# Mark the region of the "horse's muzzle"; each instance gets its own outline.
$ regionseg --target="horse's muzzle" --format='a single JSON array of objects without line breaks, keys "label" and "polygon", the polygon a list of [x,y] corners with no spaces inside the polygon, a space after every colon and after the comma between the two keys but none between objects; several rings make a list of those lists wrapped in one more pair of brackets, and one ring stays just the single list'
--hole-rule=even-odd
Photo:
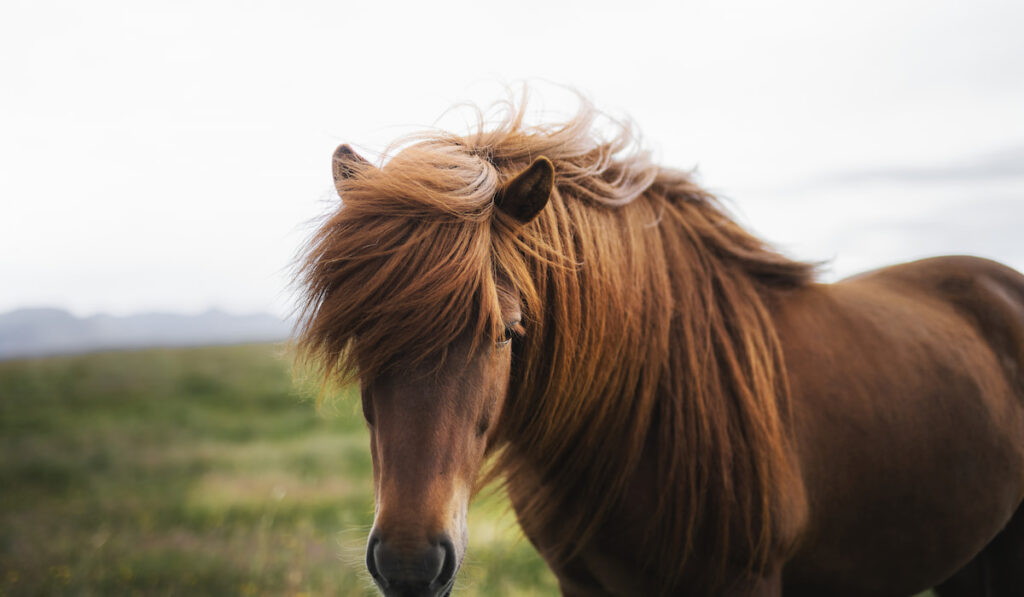
[{"label": "horse's muzzle", "polygon": [[377,533],[373,533],[369,540],[366,559],[367,569],[386,597],[435,597],[447,595],[450,591],[457,568],[457,558],[452,541],[445,535],[420,547],[410,549],[407,545],[399,549],[381,538]]}]

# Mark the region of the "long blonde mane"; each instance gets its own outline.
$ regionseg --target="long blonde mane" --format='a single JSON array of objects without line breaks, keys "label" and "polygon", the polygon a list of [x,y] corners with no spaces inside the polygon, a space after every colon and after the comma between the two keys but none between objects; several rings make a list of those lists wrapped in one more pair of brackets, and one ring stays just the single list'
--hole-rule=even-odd
[{"label": "long blonde mane", "polygon": [[[641,461],[652,459],[663,488],[648,537],[658,547],[648,569],[669,584],[694,556],[707,563],[709,587],[733,563],[762,567],[782,539],[774,523],[795,479],[784,428],[789,396],[780,347],[768,310],[767,295],[811,282],[813,266],[787,259],[744,230],[687,173],[654,166],[627,125],[603,136],[595,124],[602,116],[585,102],[576,117],[560,125],[527,126],[524,106],[508,102],[501,121],[464,136],[433,132],[415,137],[380,168],[361,171],[338,186],[343,201],[311,240],[300,273],[306,296],[297,337],[301,354],[328,378],[370,377],[395,364],[438,356],[466,330],[489,342],[502,329],[496,289],[500,279],[512,283],[522,297],[526,335],[515,347],[510,394],[496,431],[494,473],[510,484],[545,482],[517,511],[525,530],[558,529],[565,541],[546,554],[568,558],[621,504]],[[496,190],[540,155],[555,165],[556,189],[546,207],[532,223],[522,226],[494,207]]]}]

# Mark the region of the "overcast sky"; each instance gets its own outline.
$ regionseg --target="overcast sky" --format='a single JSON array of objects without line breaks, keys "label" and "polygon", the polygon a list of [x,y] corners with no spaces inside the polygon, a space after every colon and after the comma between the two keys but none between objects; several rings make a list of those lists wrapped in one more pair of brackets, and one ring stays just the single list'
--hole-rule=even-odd
[{"label": "overcast sky", "polygon": [[[0,311],[25,306],[62,306],[79,314],[206,310],[289,312],[288,265],[310,229],[305,223],[324,211],[332,197],[329,157],[336,144],[349,141],[371,156],[397,136],[432,125],[453,102],[501,100],[506,84],[535,78],[576,87],[613,115],[632,117],[662,164],[697,169],[702,183],[728,199],[743,221],[795,257],[833,260],[828,279],[884,264],[938,253],[975,253],[1024,268],[1024,3],[1017,0],[910,1],[650,2],[272,2],[5,2],[0,9]],[[566,94],[541,84],[537,98],[549,111],[566,113]]]}]

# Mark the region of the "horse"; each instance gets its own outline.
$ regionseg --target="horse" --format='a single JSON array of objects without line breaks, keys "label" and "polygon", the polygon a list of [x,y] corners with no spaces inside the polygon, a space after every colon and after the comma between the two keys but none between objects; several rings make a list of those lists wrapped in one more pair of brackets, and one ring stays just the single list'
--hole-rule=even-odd
[{"label": "horse", "polygon": [[332,155],[332,173],[340,198],[305,246],[296,277],[303,291],[296,345],[300,359],[330,382],[357,382],[370,439],[376,505],[365,565],[383,595],[448,596],[467,550],[467,503],[486,482],[502,484],[525,535],[554,572],[563,595],[906,596],[934,587],[940,597],[1024,595],[1024,276],[996,262],[965,256],[937,257],[888,267],[829,284],[818,282],[819,264],[791,260],[745,229],[690,173],[658,166],[641,146],[632,124],[609,122],[585,99],[577,114],[558,124],[527,124],[525,105],[505,101],[496,122],[482,117],[468,135],[433,131],[404,140],[383,164],[372,164],[345,144]]}]

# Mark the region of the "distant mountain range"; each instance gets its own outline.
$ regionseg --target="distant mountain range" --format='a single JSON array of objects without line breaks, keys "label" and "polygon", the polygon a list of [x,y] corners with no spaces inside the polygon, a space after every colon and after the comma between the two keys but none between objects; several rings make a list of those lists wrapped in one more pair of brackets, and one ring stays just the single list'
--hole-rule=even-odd
[{"label": "distant mountain range", "polygon": [[169,346],[190,346],[271,341],[278,341],[288,338],[291,325],[269,314],[235,316],[214,309],[198,315],[152,313],[120,317],[101,314],[81,319],[61,309],[45,308],[31,308],[0,314],[0,360],[21,357],[77,353],[101,350]]}]

